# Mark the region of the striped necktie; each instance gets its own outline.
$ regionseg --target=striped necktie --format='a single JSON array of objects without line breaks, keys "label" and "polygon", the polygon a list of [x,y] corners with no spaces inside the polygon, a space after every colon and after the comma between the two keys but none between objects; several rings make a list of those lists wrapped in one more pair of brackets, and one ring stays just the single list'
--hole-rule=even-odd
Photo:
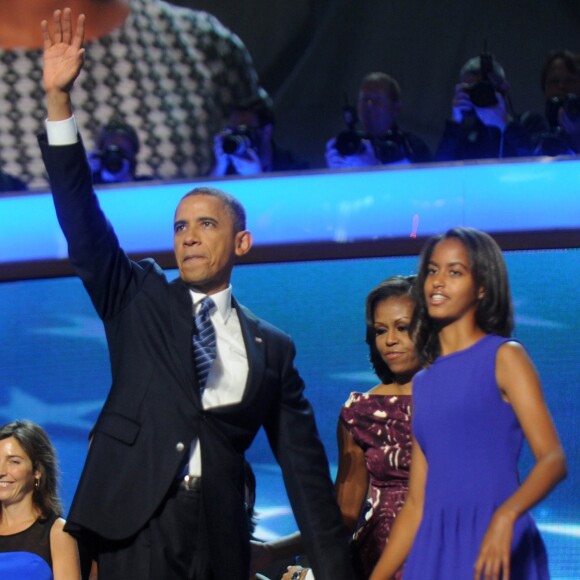
[{"label": "striped necktie", "polygon": [[207,297],[202,300],[199,308],[194,317],[193,348],[194,360],[200,391],[203,394],[210,369],[217,355],[215,330],[209,315],[215,304],[211,298]]}]

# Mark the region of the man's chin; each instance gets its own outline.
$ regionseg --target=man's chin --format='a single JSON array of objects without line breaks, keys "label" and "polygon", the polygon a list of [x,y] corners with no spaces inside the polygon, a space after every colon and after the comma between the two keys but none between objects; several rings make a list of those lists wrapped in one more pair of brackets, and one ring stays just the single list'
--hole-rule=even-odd
[{"label": "man's chin", "polygon": [[210,279],[191,276],[185,276],[182,272],[179,278],[191,289],[207,295],[216,293],[228,287],[230,283],[224,282],[220,282],[214,279]]},{"label": "man's chin", "polygon": [[193,267],[193,264],[186,264],[179,269],[180,273],[180,277],[186,284],[191,285],[203,285],[208,279],[200,272],[198,268]]},{"label": "man's chin", "polygon": [[203,277],[195,276],[183,271],[180,274],[181,280],[187,284],[187,285],[192,286],[200,287],[204,286],[207,282]]}]

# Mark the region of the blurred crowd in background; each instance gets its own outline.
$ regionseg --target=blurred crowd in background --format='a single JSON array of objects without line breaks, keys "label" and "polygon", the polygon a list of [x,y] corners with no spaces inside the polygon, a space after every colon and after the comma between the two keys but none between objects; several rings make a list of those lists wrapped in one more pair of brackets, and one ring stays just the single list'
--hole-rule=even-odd
[{"label": "blurred crowd in background", "polygon": [[[421,53],[421,19],[410,20],[409,8],[384,7],[371,0],[364,11],[345,2],[298,2],[293,9],[254,0],[241,7],[229,1],[210,2],[142,0],[82,0],[78,9],[96,4],[111,24],[95,30],[82,77],[77,85],[77,121],[85,140],[96,185],[147,180],[176,180],[329,168],[351,168],[398,164],[545,156],[576,155],[580,150],[580,56],[573,50],[550,45],[535,64],[536,84],[528,88],[528,94],[542,94],[534,108],[518,108],[513,79],[521,80],[520,70],[509,70],[497,39],[518,12],[513,8],[492,26],[491,14],[480,18],[477,32],[464,47],[480,45],[478,51],[461,60],[450,83],[448,70],[437,72],[437,63],[456,40],[434,46],[432,54]],[[44,121],[40,72],[40,35],[35,39],[31,18],[31,30],[16,34],[20,20],[0,26],[0,110],[0,191],[11,192],[48,186],[35,141]],[[435,95],[447,94],[446,108],[426,126],[421,117],[431,111]],[[266,22],[277,31],[270,55],[264,55],[260,45]],[[365,50],[352,51],[357,37],[379,27],[386,31],[384,40],[368,36]],[[567,16],[571,26],[578,17],[573,7],[552,6],[555,23]],[[471,20],[481,3],[462,13],[464,32],[475,29]],[[391,28],[394,14],[401,23],[409,25],[407,38]],[[289,108],[287,100],[298,83],[302,94]],[[414,69],[401,68],[401,63],[409,63],[413,53],[418,64]],[[521,55],[529,69],[533,48]],[[345,34],[345,18],[354,23],[350,34]],[[553,31],[548,30],[542,43],[553,42]],[[335,84],[334,99],[329,101],[328,84]],[[321,122],[312,122],[312,114],[318,114]],[[229,27],[237,21],[242,32]],[[289,18],[280,22],[283,9]],[[504,55],[513,63],[513,53]],[[565,28],[559,38],[567,39]]]}]

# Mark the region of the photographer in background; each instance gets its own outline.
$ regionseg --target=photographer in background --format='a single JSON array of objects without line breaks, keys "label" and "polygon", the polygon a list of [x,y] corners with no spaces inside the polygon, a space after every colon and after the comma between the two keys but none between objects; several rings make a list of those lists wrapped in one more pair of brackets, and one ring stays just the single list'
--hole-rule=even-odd
[{"label": "photographer in background", "polygon": [[[325,158],[329,168],[364,167],[395,163],[431,162],[431,154],[425,142],[414,134],[401,130],[396,123],[402,109],[400,88],[398,82],[390,76],[381,72],[374,72],[365,76],[360,85],[357,110],[345,106],[344,115],[347,130],[327,142]],[[355,128],[359,119],[362,126],[362,132]]]},{"label": "photographer in background", "polygon": [[[83,111],[76,119],[80,133],[87,139],[96,139],[100,127],[111,118],[121,118],[131,123],[138,133],[141,145],[138,173],[160,180],[192,178],[209,172],[212,161],[212,136],[222,126],[233,103],[256,93],[258,86],[257,75],[248,52],[241,39],[205,10],[183,7],[161,0],[70,0],[62,5],[72,8],[74,17],[81,13],[87,16],[87,37],[92,47],[76,85]],[[30,188],[47,187],[45,169],[38,153],[37,133],[44,131],[44,95],[38,89],[39,73],[42,69],[42,39],[38,29],[38,22],[51,19],[54,9],[62,4],[57,0],[20,0],[9,5],[5,1],[0,25],[0,168],[24,181]]]},{"label": "photographer in background", "polygon": [[308,168],[306,164],[298,162],[291,153],[278,147],[273,138],[274,124],[274,114],[272,100],[262,88],[259,94],[239,102],[232,107],[229,118],[229,126],[214,137],[214,152],[215,162],[210,175],[217,177],[228,175],[255,175],[266,172],[290,171]]},{"label": "photographer in background", "polygon": [[137,157],[140,147],[139,139],[135,130],[132,126],[118,119],[113,119],[102,128],[97,139],[97,151],[87,154],[92,171],[94,184],[123,183],[149,179],[136,176]]},{"label": "photographer in background", "polygon": [[538,121],[535,116],[524,114],[521,118],[517,118],[513,110],[509,95],[509,87],[503,67],[488,53],[484,51],[481,55],[468,60],[460,70],[459,81],[455,88],[452,104],[451,117],[446,123],[443,135],[436,152],[436,161],[467,160],[471,159],[515,157],[532,155],[534,150],[533,135],[543,129],[535,126]]},{"label": "photographer in background", "polygon": [[541,72],[541,87],[545,102],[545,115],[548,126],[547,132],[542,135],[536,153],[546,155],[560,155],[580,153],[580,55],[568,50],[559,50],[550,53],[544,62]]}]

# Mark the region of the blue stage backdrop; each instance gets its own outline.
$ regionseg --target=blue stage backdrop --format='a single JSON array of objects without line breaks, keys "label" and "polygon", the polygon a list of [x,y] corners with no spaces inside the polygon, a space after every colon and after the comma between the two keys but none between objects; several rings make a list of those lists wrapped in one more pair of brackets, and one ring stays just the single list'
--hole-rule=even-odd
[{"label": "blue stage backdrop", "polygon": [[[26,417],[45,425],[57,447],[62,469],[62,495],[68,508],[86,454],[88,434],[106,395],[110,380],[104,333],[80,282],[73,278],[0,283],[0,363],[2,369],[0,399],[0,422]],[[314,406],[321,436],[334,472],[337,459],[335,432],[339,409],[351,390],[367,390],[377,382],[369,367],[364,336],[364,300],[369,289],[389,275],[414,273],[417,257],[405,257],[239,266],[234,275],[234,292],[243,303],[293,336],[298,348],[297,364],[307,384],[307,393]],[[571,473],[566,481],[534,511],[548,547],[553,579],[577,578],[580,567],[580,458],[577,442],[580,438],[580,345],[580,302],[576,296],[580,280],[580,250],[510,252],[506,254],[516,310],[516,337],[525,343],[542,376],[546,397],[566,448]],[[295,529],[277,466],[261,433],[248,455],[258,477],[257,504],[260,522],[257,535],[266,539]],[[521,467],[524,474],[532,463],[528,449],[524,450]],[[110,474],[110,483],[114,485],[115,473]]]}]

